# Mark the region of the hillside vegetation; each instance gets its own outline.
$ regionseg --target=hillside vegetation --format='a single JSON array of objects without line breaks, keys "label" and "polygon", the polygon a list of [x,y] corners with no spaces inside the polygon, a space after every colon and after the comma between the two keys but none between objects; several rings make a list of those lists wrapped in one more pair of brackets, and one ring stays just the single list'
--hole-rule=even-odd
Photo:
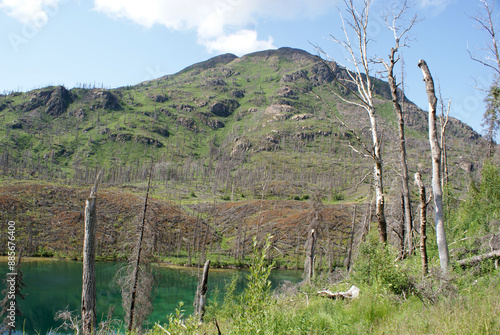
[{"label": "hillside vegetation", "polygon": [[[431,223],[428,229],[429,276],[421,276],[419,255],[400,255],[401,190],[397,127],[387,82],[374,79],[377,122],[383,137],[384,182],[389,244],[379,244],[376,234],[370,161],[352,150],[357,145],[352,133],[338,122],[340,118],[370,144],[370,126],[364,111],[342,102],[331,91],[349,98],[349,93],[335,82],[333,77],[346,78],[347,71],[333,62],[329,68],[321,59],[301,50],[282,48],[237,57],[230,54],[218,56],[168,76],[131,86],[109,89],[86,86],[70,89],[60,86],[0,95],[0,229],[5,232],[8,220],[15,220],[18,245],[25,255],[82,259],[83,206],[98,172],[102,171],[102,183],[97,196],[97,259],[102,260],[126,260],[130,255],[141,217],[151,163],[152,179],[147,215],[146,242],[154,260],[173,264],[200,266],[208,259],[216,267],[250,267],[249,287],[237,297],[233,284],[223,293],[225,300],[210,300],[206,320],[218,320],[225,334],[350,334],[371,333],[426,334],[451,333],[495,334],[500,330],[498,260],[458,266],[456,260],[500,249],[500,175],[498,157],[485,161],[487,143],[479,134],[457,119],[450,118],[446,131],[447,163],[451,178],[445,187],[444,208],[452,264],[449,276],[443,278],[437,270],[439,259]],[[404,103],[409,173],[421,172],[426,186],[430,184],[430,152],[428,139],[427,113],[402,96]],[[300,286],[285,285],[277,292],[270,292],[266,277],[272,268],[303,268],[312,222],[317,228],[316,254],[313,280]],[[181,306],[176,315],[170,315],[170,323],[148,330],[152,333],[217,334],[215,325],[182,315]],[[362,288],[359,301],[330,301],[315,295],[319,286],[345,291],[352,283]],[[418,190],[411,186],[414,219],[417,223]],[[7,253],[6,244],[0,246],[0,254]]]},{"label": "hillside vegetation", "polygon": [[[137,85],[110,89],[83,86],[69,90],[61,86],[44,88],[24,93],[16,92],[0,97],[0,171],[3,177],[2,197],[3,217],[18,218],[29,255],[56,255],[78,259],[80,251],[84,199],[98,171],[103,171],[104,191],[99,208],[101,227],[101,258],[122,259],[126,252],[126,233],[131,231],[143,193],[149,164],[153,159],[153,195],[158,203],[153,212],[158,230],[158,254],[174,262],[195,263],[193,256],[207,253],[204,244],[211,243],[210,252],[221,252],[220,261],[229,256],[229,263],[244,263],[252,236],[270,233],[280,237],[276,243],[284,266],[300,267],[307,226],[311,220],[312,196],[317,193],[326,206],[322,218],[325,228],[319,237],[324,245],[324,261],[330,267],[343,262],[353,220],[356,226],[367,226],[373,214],[370,208],[371,190],[370,163],[350,149],[352,134],[335,121],[337,116],[369,140],[369,125],[363,111],[343,103],[331,93],[332,89],[344,94],[334,81],[334,75],[341,78],[347,76],[346,70],[334,64],[333,73],[321,59],[302,50],[283,48],[237,57],[228,53],[191,66],[177,73]],[[449,188],[462,197],[469,182],[479,168],[484,140],[468,126],[452,118],[447,128],[448,165],[453,177]],[[400,207],[396,125],[387,83],[375,80],[378,120],[384,136],[385,183],[389,224],[397,225]],[[420,169],[427,180],[429,161],[426,113],[405,98],[408,152],[410,173]],[[356,216],[352,220],[354,205],[358,207]],[[288,229],[287,235],[276,233]],[[68,231],[72,238],[63,238]],[[174,255],[184,260],[170,259]],[[398,238],[393,229],[392,239]],[[327,106],[316,97],[321,96]]]}]

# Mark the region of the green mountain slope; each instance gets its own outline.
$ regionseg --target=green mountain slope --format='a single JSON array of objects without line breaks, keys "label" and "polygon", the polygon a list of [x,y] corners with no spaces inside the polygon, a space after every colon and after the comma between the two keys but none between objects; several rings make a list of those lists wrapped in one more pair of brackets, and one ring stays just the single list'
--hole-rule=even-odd
[{"label": "green mountain slope", "polygon": [[[326,199],[337,200],[345,198],[364,199],[369,189],[370,180],[362,178],[370,171],[370,162],[355,154],[348,145],[351,135],[335,121],[330,109],[369,140],[368,122],[363,111],[340,102],[329,90],[342,93],[333,81],[333,74],[319,58],[301,50],[282,48],[254,53],[241,57],[225,54],[191,66],[178,73],[136,85],[113,89],[48,87],[24,93],[14,93],[0,97],[0,118],[1,172],[6,176],[25,178],[54,178],[76,182],[90,182],[98,169],[104,169],[104,181],[110,184],[144,182],[151,156],[155,163],[155,180],[166,185],[163,196],[171,199],[194,194],[202,199],[221,196],[235,200],[244,196],[289,198],[302,197],[321,187]],[[450,166],[463,175],[456,183],[461,183],[479,159],[482,139],[472,128],[453,118],[447,129]],[[387,83],[377,80],[375,84],[378,116],[384,136],[386,187],[389,191],[397,187],[396,120],[392,110]],[[428,154],[426,113],[406,100],[407,141],[411,171],[428,167]],[[335,74],[340,77],[346,76],[346,70],[336,65]],[[316,98],[316,94],[329,104],[329,109]]]}]

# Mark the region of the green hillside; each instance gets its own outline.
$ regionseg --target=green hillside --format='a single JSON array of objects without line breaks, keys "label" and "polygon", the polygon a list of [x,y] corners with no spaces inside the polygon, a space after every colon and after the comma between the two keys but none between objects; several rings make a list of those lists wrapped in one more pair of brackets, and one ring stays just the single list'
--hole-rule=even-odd
[{"label": "green hillside", "polygon": [[[1,172],[6,177],[26,179],[55,179],[69,183],[86,183],[93,179],[97,170],[103,169],[105,182],[111,185],[144,182],[151,156],[155,163],[155,180],[166,185],[164,197],[172,199],[194,193],[200,198],[227,197],[235,200],[242,196],[290,198],[301,197],[321,187],[327,200],[365,198],[370,184],[369,178],[357,185],[370,170],[370,164],[352,151],[348,146],[351,134],[341,127],[330,114],[329,108],[369,140],[368,122],[364,112],[338,101],[329,90],[336,89],[331,71],[319,58],[301,50],[282,48],[247,55],[239,58],[229,53],[189,67],[176,74],[135,85],[113,89],[48,87],[24,93],[19,92],[0,97],[0,118]],[[391,189],[397,184],[396,121],[389,98],[388,85],[382,81],[376,81],[378,118],[383,132],[387,187]],[[474,167],[472,163],[479,161],[481,137],[469,127],[453,118],[447,130],[450,161],[465,177]],[[418,164],[425,171],[428,165],[427,123],[425,113],[407,100],[406,107],[407,140],[411,171],[416,171]],[[335,66],[336,76],[346,76],[345,69]],[[316,93],[331,106],[318,102]],[[465,178],[456,178],[458,184]]]}]

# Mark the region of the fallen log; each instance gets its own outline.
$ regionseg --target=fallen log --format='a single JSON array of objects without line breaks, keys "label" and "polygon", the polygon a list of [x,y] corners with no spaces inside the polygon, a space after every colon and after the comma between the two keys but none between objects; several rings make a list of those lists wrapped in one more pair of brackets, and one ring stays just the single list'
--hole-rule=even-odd
[{"label": "fallen log", "polygon": [[317,292],[317,295],[333,299],[354,299],[359,297],[360,290],[357,286],[352,285],[350,289],[348,291],[342,292],[331,292],[329,289]]},{"label": "fallen log", "polygon": [[500,250],[495,250],[488,253],[471,257],[466,259],[458,260],[458,264],[462,267],[470,266],[481,262],[485,260],[490,259],[500,258]]}]

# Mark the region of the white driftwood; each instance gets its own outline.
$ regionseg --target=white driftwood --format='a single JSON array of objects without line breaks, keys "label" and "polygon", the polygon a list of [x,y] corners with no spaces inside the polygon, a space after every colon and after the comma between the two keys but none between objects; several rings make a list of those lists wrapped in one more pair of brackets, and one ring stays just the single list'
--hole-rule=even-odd
[{"label": "white driftwood", "polygon": [[353,299],[358,298],[360,293],[360,289],[356,286],[352,285],[350,289],[348,291],[344,292],[331,292],[329,289],[321,291],[318,291],[317,294],[323,297],[325,297],[333,299]]}]

